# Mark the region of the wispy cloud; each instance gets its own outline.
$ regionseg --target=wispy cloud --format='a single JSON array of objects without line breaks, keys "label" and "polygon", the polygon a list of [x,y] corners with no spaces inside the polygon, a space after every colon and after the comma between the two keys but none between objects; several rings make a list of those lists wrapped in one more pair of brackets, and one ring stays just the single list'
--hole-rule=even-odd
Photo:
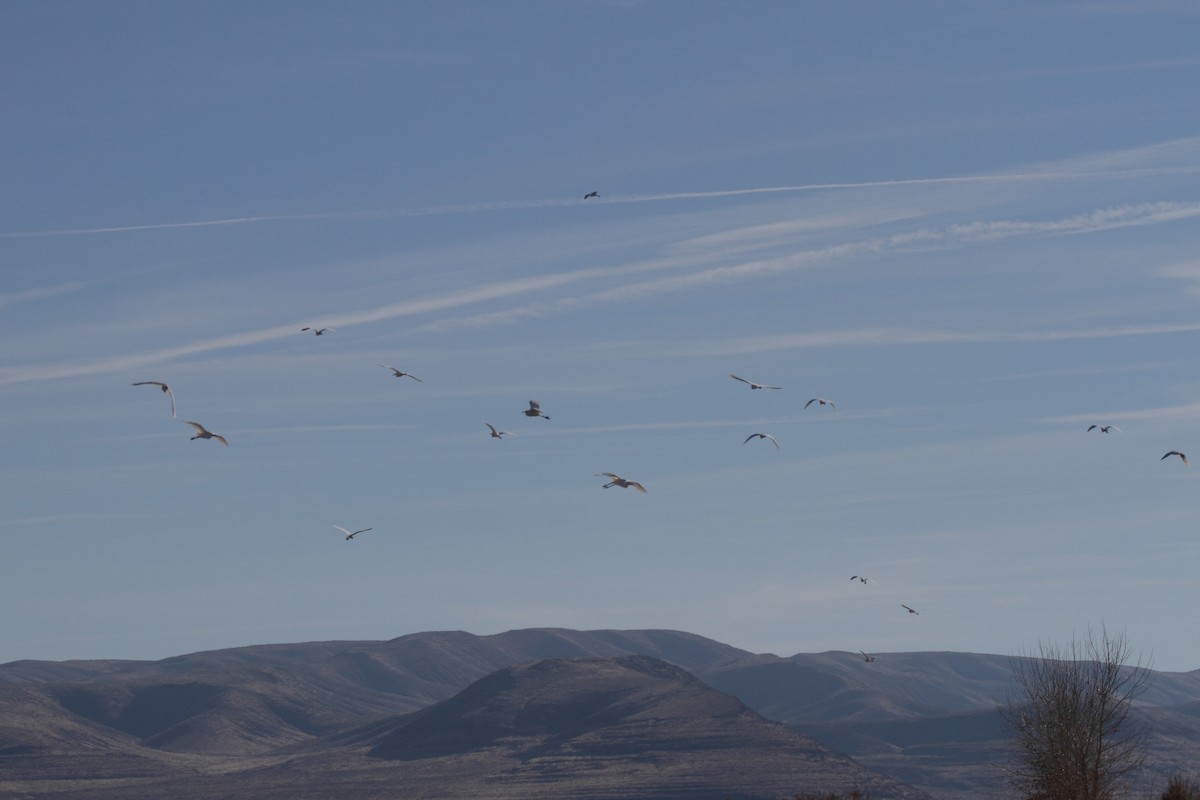
[{"label": "wispy cloud", "polygon": [[[1035,331],[964,331],[894,327],[874,327],[741,338],[729,340],[711,340],[682,344],[674,342],[663,344],[681,355],[740,355],[783,350],[836,347],[889,346],[928,344],[1034,343],[1057,341],[1114,338],[1200,332],[1199,323],[1119,326]],[[657,352],[653,342],[643,342],[642,346],[647,354]],[[628,354],[638,356],[637,347],[624,350]]]},{"label": "wispy cloud", "polygon": [[[599,305],[634,300],[711,285],[746,280],[808,268],[818,267],[848,258],[933,247],[953,247],[1020,237],[1092,233],[1114,228],[1157,224],[1200,216],[1200,203],[1158,202],[1105,208],[1064,218],[1040,221],[1006,220],[961,223],[942,228],[922,228],[882,237],[877,237],[731,265],[722,265],[684,274],[631,283],[579,296],[560,298],[462,318],[438,320],[421,327],[422,331],[434,332],[506,324]],[[609,276],[626,275],[632,270],[628,267],[607,269]],[[645,266],[640,269],[659,269],[668,265],[664,262]]]},{"label": "wispy cloud", "polygon": [[[423,326],[419,331],[434,332],[499,325],[606,304],[611,304],[826,265],[842,259],[933,247],[948,247],[1020,237],[1088,233],[1119,227],[1157,224],[1200,216],[1200,203],[1160,202],[1111,207],[1047,221],[1002,220],[961,223],[941,228],[924,228],[740,263],[719,266],[637,282],[626,281],[614,287],[577,296],[563,297],[462,318],[443,319]],[[135,369],[199,354],[266,343],[294,335],[303,324],[340,328],[445,310],[557,288],[582,281],[622,277],[641,272],[686,267],[692,263],[686,256],[507,280],[419,299],[257,330],[206,339],[189,344],[115,356],[78,364],[12,367],[0,371],[0,385]],[[936,331],[910,331],[881,328],[854,331],[852,343],[925,343],[941,341],[1046,341],[1055,339],[1131,335],[1134,329],[1115,334],[1102,329],[1087,331],[1060,331],[980,334]],[[836,344],[840,333],[803,334],[789,346],[796,347]],[[1192,330],[1192,326],[1143,326],[1142,333],[1159,333]]]},{"label": "wispy cloud", "polygon": [[84,282],[70,282],[52,286],[7,293],[0,293],[0,309],[20,303],[35,301],[77,291],[88,285]]},{"label": "wispy cloud", "polygon": [[83,523],[101,521],[141,519],[142,515],[130,514],[120,514],[93,512],[60,514],[5,520],[0,520],[0,528],[11,528],[50,524],[69,523]]},{"label": "wispy cloud", "polygon": [[587,277],[587,271],[504,281],[418,300],[392,304],[367,310],[323,317],[318,321],[311,320],[206,339],[189,344],[115,356],[71,365],[13,367],[0,370],[0,385],[32,381],[105,373],[150,366],[189,356],[266,343],[294,336],[305,325],[339,328],[451,308],[559,285]]},{"label": "wispy cloud", "polygon": [[1154,176],[1195,174],[1200,171],[1197,165],[1122,167],[1106,162],[1114,157],[1124,164],[1165,148],[1176,154],[1182,148],[1192,153],[1200,139],[1182,139],[1153,146],[1049,165],[1033,171],[854,182],[831,182],[679,192],[615,195],[605,195],[585,201],[580,197],[480,202],[402,209],[371,211],[319,212],[299,214],[264,214],[204,220],[55,229],[0,232],[0,239],[35,238],[134,233],[180,229],[243,225],[274,222],[387,219],[575,206],[587,203],[598,205],[709,199],[756,195],[884,188],[1067,180],[1128,179]]},{"label": "wispy cloud", "polygon": [[1195,420],[1200,418],[1200,403],[1188,403],[1180,405],[1110,411],[1098,411],[1094,413],[1049,417],[1043,421],[1059,424],[1070,424],[1091,423],[1099,419],[1123,422],[1142,420]]}]

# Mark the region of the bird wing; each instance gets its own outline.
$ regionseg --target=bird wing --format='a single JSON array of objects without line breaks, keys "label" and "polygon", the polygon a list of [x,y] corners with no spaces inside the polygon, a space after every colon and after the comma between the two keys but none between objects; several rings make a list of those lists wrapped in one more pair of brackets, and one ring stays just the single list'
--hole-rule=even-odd
[{"label": "bird wing", "polygon": [[423,382],[421,379],[410,373],[404,373],[406,376],[418,382]]},{"label": "bird wing", "polygon": [[813,403],[817,401],[817,398],[812,398],[814,399],[811,399],[805,404],[804,409],[806,409]]},{"label": "bird wing", "polygon": [[197,432],[202,433],[208,433],[207,429],[199,423],[185,420],[180,420],[183,422],[193,427]]},{"label": "bird wing", "polygon": [[145,381],[132,383],[133,386],[144,385],[155,385],[161,387],[161,390],[167,394],[170,400],[172,417],[176,417],[176,408],[173,393],[166,383],[159,381]]},{"label": "bird wing", "polygon": [[530,410],[540,410],[540,402],[535,400],[530,400],[529,402],[530,406]]},{"label": "bird wing", "polygon": [[643,485],[638,482],[634,481],[628,481],[627,485],[635,488],[642,493],[647,493],[647,491]]},{"label": "bird wing", "polygon": [[397,374],[397,377],[401,371],[394,367],[387,365],[379,364],[380,367],[391,370],[392,372]]},{"label": "bird wing", "polygon": [[211,437],[221,442],[224,446],[228,447],[229,444],[225,437],[215,434],[211,434]]},{"label": "bird wing", "polygon": [[342,527],[337,525],[331,526],[340,531],[344,534],[348,536],[354,535],[350,531]]},{"label": "bird wing", "polygon": [[734,379],[748,384],[753,385],[751,382],[734,374],[730,373],[730,377]]},{"label": "bird wing", "polygon": [[1095,424],[1091,424],[1087,429],[1087,433],[1094,429],[1098,428],[1099,426]]},{"label": "bird wing", "polygon": [[360,533],[365,532],[371,531],[374,529],[369,527],[369,528],[359,530],[355,531],[352,535],[356,535]]},{"label": "bird wing", "polygon": [[751,434],[743,441],[743,445],[747,443],[752,439],[759,435],[757,434]]},{"label": "bird wing", "polygon": [[615,479],[616,480],[620,480],[620,476],[610,472],[603,472],[601,473],[597,473],[596,476],[603,476]]},{"label": "bird wing", "polygon": [[492,424],[488,423],[483,423],[489,428],[492,434],[498,434],[497,430]]},{"label": "bird wing", "polygon": [[772,435],[768,434],[763,434],[764,438],[768,439],[775,445],[778,450],[780,447],[776,439]]}]

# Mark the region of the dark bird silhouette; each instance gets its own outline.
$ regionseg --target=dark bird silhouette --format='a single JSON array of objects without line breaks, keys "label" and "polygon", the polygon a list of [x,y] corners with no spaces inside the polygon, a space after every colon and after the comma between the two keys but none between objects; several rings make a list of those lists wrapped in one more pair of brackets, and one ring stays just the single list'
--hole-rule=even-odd
[{"label": "dark bird silhouette", "polygon": [[743,442],[744,445],[755,438],[770,440],[778,450],[780,447],[776,439],[771,435],[767,433],[753,433],[746,438]]},{"label": "dark bird silhouette", "polygon": [[876,657],[868,654],[860,650],[859,652],[863,655],[865,662],[870,663],[875,661]]},{"label": "dark bird silhouette", "polygon": [[321,336],[328,332],[336,332],[336,329],[330,328],[314,328],[305,326],[301,330],[302,332],[311,330],[316,336]]},{"label": "dark bird silhouette", "polygon": [[908,606],[903,604],[901,604],[902,607],[907,610],[909,614],[915,614],[919,615],[919,612]]},{"label": "dark bird silhouette", "polygon": [[505,435],[510,435],[509,432],[497,430],[492,424],[486,422],[484,423],[490,430],[490,434],[491,438],[495,438],[500,439]]},{"label": "dark bird silhouette", "polygon": [[190,421],[181,420],[191,426],[198,432],[191,437],[191,440],[202,439],[214,439],[219,441],[224,445],[228,447],[230,443],[222,436],[208,431],[204,426],[199,423]]},{"label": "dark bird silhouette", "polygon": [[158,381],[146,381],[133,383],[134,386],[145,385],[155,385],[160,387],[162,392],[169,396],[172,416],[176,416],[175,400],[172,391],[166,383]]},{"label": "dark bird silhouette", "polygon": [[421,379],[410,373],[405,372],[391,366],[379,364],[380,367],[391,370],[396,378],[405,377],[409,377],[418,382],[423,382]]},{"label": "dark bird silhouette", "polygon": [[533,400],[529,401],[530,408],[522,412],[526,417],[542,417],[548,420],[551,419],[541,412],[539,401]]},{"label": "dark bird silhouette", "polygon": [[584,200],[592,198],[599,197],[599,193],[596,191],[592,191],[584,195]]},{"label": "dark bird silhouette", "polygon": [[868,577],[855,575],[851,577],[850,581],[857,580],[864,585],[869,581]]},{"label": "dark bird silhouette", "polygon": [[1159,460],[1163,460],[1171,456],[1178,456],[1186,466],[1189,463],[1186,455],[1181,452],[1176,450],[1172,450],[1163,455]]},{"label": "dark bird silhouette", "polygon": [[782,387],[765,385],[750,381],[731,373],[729,377],[742,382],[748,384],[752,390],[763,389],[771,389],[778,390]]},{"label": "dark bird silhouette", "polygon": [[1113,430],[1120,432],[1120,429],[1114,425],[1099,425],[1093,424],[1088,427],[1087,431],[1089,432],[1097,428],[1101,433],[1108,433]]},{"label": "dark bird silhouette", "polygon": [[814,403],[818,403],[820,407],[827,405],[836,410],[835,404],[830,400],[822,398],[812,398],[805,404],[804,408],[806,409]]},{"label": "dark bird silhouette", "polygon": [[345,539],[348,541],[353,539],[357,535],[361,533],[373,530],[373,528],[360,529],[352,532],[340,526],[334,525],[333,527],[345,534]]},{"label": "dark bird silhouette", "polygon": [[597,473],[597,476],[604,476],[613,479],[602,487],[606,489],[615,486],[622,488],[634,488],[643,493],[647,493],[647,491],[641,483],[625,479],[614,473],[609,472]]}]

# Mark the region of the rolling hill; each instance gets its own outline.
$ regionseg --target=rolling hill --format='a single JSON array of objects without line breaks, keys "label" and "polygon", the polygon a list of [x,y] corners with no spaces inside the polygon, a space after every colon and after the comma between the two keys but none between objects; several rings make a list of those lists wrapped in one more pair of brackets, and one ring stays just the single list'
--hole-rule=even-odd
[{"label": "rolling hill", "polygon": [[[882,653],[870,664],[857,654],[834,652],[783,657],[751,653],[692,634],[674,631],[584,631],[529,628],[484,637],[462,632],[417,633],[382,642],[354,641],[264,645],[182,655],[158,661],[13,662],[0,668],[0,793],[19,788],[31,797],[50,797],[40,790],[86,778],[94,791],[105,781],[143,781],[154,775],[273,773],[352,754],[372,776],[384,761],[429,767],[436,758],[406,759],[396,755],[414,747],[414,732],[440,718],[443,739],[452,728],[446,704],[469,688],[479,693],[513,668],[546,660],[647,657],[699,678],[705,691],[717,690],[763,716],[834,747],[871,769],[897,778],[946,800],[984,796],[1001,782],[994,765],[1001,760],[1007,735],[996,710],[1008,690],[1012,664],[1010,657],[967,653]],[[1138,711],[1152,730],[1150,769],[1191,772],[1195,744],[1200,734],[1200,671],[1188,673],[1155,673]],[[375,757],[362,756],[348,737],[370,734]],[[552,682],[553,672],[521,672],[527,691],[534,676]],[[471,759],[470,755],[446,752],[437,758]],[[465,717],[457,721],[463,736],[470,728]],[[391,725],[392,740],[377,738]],[[430,747],[439,738],[430,734],[422,738]],[[543,697],[554,697],[548,683]]]}]

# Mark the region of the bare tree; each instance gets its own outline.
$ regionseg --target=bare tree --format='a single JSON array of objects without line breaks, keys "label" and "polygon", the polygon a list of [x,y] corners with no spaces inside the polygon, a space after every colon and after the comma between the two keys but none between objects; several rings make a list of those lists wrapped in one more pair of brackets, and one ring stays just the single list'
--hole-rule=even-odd
[{"label": "bare tree", "polygon": [[1140,660],[1129,666],[1131,651],[1123,633],[1112,637],[1102,626],[1099,640],[1091,630],[1082,642],[1073,639],[1066,647],[1039,643],[1039,655],[1015,660],[1014,681],[1004,716],[1014,729],[1015,750],[1010,768],[1012,783],[1030,800],[1112,800],[1120,795],[1130,774],[1141,766],[1145,756],[1146,730],[1131,717],[1133,700],[1145,687],[1151,672]]}]

